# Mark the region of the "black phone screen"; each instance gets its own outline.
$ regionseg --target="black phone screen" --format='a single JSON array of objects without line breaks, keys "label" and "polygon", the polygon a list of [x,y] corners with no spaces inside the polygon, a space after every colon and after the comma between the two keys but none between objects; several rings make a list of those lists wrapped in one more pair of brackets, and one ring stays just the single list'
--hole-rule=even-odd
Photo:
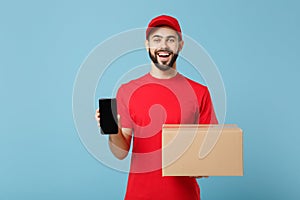
[{"label": "black phone screen", "polygon": [[107,98],[103,99],[99,99],[99,105],[100,117],[100,121],[101,133],[104,134],[117,134],[118,132],[118,127],[117,112],[117,108],[116,99],[114,98]]}]

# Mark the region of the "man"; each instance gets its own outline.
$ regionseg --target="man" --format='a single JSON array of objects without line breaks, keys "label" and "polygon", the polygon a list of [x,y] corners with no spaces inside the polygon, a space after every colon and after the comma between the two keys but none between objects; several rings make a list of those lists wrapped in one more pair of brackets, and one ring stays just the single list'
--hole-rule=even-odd
[{"label": "man", "polygon": [[[110,148],[112,152],[117,158],[122,159],[126,157],[133,141],[131,164],[125,200],[147,199],[198,200],[200,199],[200,190],[195,177],[163,177],[161,167],[161,137],[163,124],[204,124],[217,123],[208,88],[189,79],[177,72],[176,67],[176,60],[184,45],[180,26],[177,20],[171,16],[163,15],[151,20],[146,31],[146,38],[145,45],[151,60],[151,69],[149,73],[120,87],[117,94],[117,103],[120,127],[118,134],[110,135],[109,140]],[[99,126],[100,113],[98,109],[95,116]]]}]

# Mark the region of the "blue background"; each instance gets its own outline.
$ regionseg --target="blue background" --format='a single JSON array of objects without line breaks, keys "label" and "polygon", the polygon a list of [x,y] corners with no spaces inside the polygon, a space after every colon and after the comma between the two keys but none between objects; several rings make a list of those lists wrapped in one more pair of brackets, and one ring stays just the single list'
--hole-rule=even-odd
[{"label": "blue background", "polygon": [[182,1],[143,1],[139,0],[125,1],[79,1],[63,0],[41,1],[35,0],[21,1],[14,0],[0,2],[0,89],[1,93],[0,116],[0,200],[27,199],[122,199],[126,189],[127,174],[113,170],[101,164],[88,153],[80,141],[73,121],[72,110],[72,93],[77,71],[85,58],[96,45],[113,35],[129,29],[145,27],[152,17],[164,13],[176,16],[180,21],[184,33],[193,38],[205,48],[219,68],[226,88],[227,98],[227,108],[226,123],[237,123],[244,131],[244,167],[245,173],[243,177],[213,177],[199,180],[203,200],[231,199],[300,199],[299,189],[300,183],[300,164],[299,107],[300,97],[299,90],[300,2],[295,0],[272,0]]}]

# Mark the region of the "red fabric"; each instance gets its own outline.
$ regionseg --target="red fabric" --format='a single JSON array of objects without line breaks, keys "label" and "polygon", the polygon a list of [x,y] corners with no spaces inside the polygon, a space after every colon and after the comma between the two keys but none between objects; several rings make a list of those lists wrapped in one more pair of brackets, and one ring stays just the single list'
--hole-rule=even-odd
[{"label": "red fabric", "polygon": [[162,16],[158,16],[152,19],[148,25],[148,27],[146,31],[146,39],[148,39],[148,37],[152,29],[155,27],[167,26],[171,28],[177,32],[179,36],[181,40],[182,39],[182,35],[181,30],[179,23],[176,18],[175,18],[171,16],[165,15],[160,15]]},{"label": "red fabric", "polygon": [[195,178],[185,177],[162,177],[161,166],[161,137],[163,124],[193,124],[198,123],[202,124],[217,123],[217,121],[208,89],[204,86],[189,79],[179,74],[170,79],[157,79],[148,74],[121,86],[117,94],[118,110],[123,128],[132,128],[134,133],[131,163],[125,200],[148,199],[153,199],[157,200],[162,199],[183,200],[181,199],[194,200],[200,200],[200,190]]}]

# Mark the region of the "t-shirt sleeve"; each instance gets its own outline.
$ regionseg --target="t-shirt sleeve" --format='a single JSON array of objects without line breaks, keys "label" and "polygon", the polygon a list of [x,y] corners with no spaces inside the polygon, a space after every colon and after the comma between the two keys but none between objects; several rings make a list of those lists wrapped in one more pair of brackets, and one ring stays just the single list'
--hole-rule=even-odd
[{"label": "t-shirt sleeve", "polygon": [[122,128],[133,128],[132,122],[129,111],[129,106],[128,108],[129,101],[128,96],[124,87],[122,86],[121,86],[118,91],[117,94],[117,106],[118,114],[120,115],[121,125]]},{"label": "t-shirt sleeve", "polygon": [[218,121],[216,117],[213,105],[209,91],[206,86],[203,92],[204,92],[202,98],[200,102],[199,109],[199,115],[200,113],[199,120],[199,124],[218,124]]}]

